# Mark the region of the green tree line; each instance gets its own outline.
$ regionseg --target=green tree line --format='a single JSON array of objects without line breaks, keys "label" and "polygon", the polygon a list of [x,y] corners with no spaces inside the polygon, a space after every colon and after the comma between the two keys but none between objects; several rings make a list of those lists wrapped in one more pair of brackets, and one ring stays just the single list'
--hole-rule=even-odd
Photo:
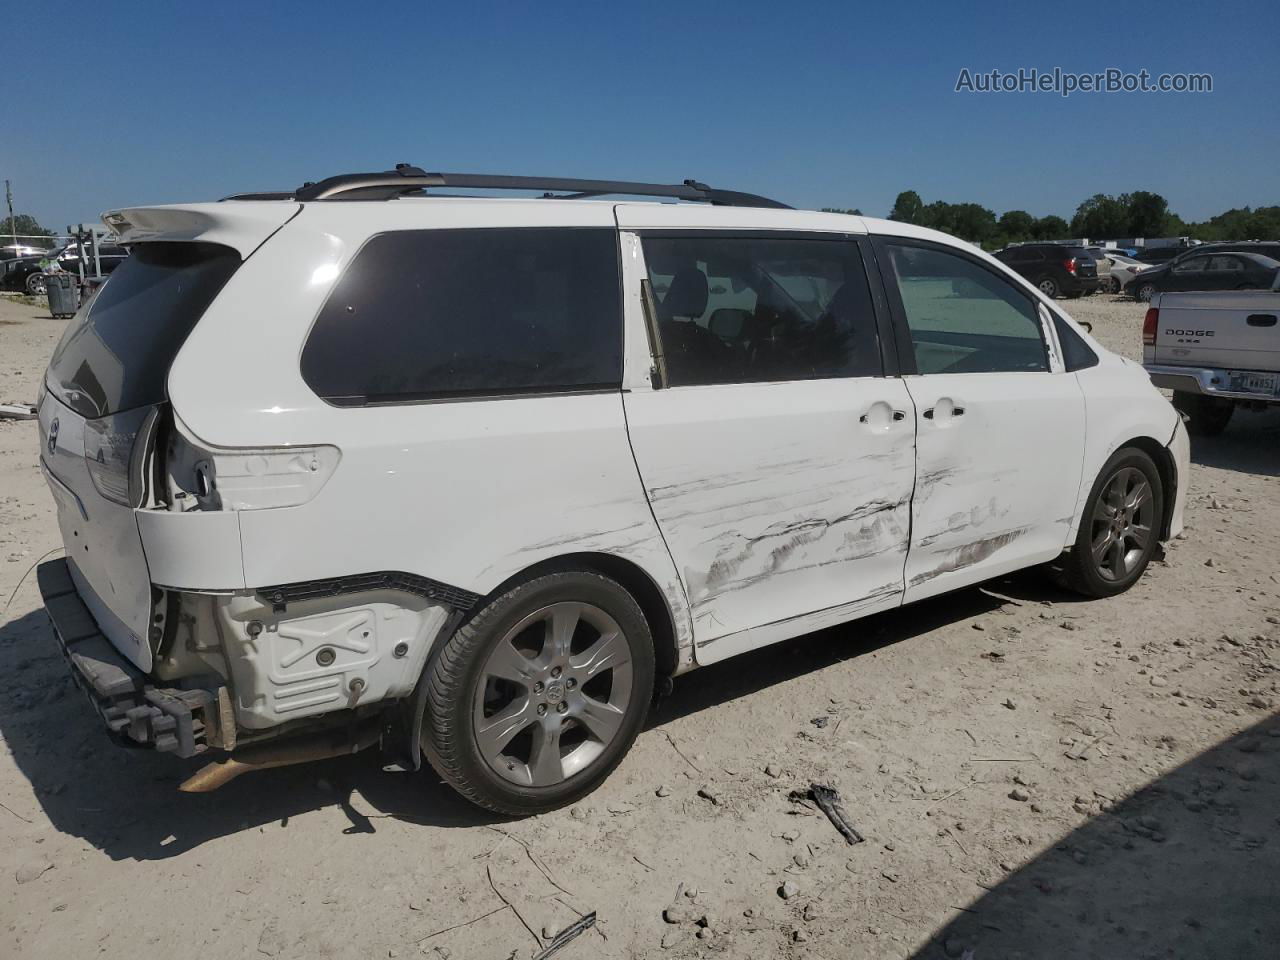
[{"label": "green tree line", "polygon": [[995,212],[976,203],[955,204],[939,201],[925,204],[917,192],[910,190],[898,194],[888,219],[939,229],[992,250],[1013,242],[1075,238],[1106,239],[1136,237],[1188,236],[1204,241],[1227,240],[1280,240],[1280,206],[1232,209],[1202,222],[1188,222],[1169,210],[1165,197],[1148,191],[1137,191],[1116,196],[1096,194],[1080,204],[1070,221],[1054,215],[1037,218],[1023,210],[1011,210],[997,216]]}]

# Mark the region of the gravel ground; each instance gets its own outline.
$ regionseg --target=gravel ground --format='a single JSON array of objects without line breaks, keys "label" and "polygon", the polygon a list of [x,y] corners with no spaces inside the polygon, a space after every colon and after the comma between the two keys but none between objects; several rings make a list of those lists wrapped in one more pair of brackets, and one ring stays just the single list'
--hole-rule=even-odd
[{"label": "gravel ground", "polygon": [[[1276,717],[1280,624],[1280,414],[1239,416],[1222,438],[1195,442],[1186,534],[1128,595],[1082,603],[1031,572],[773,647],[682,677],[614,776],[581,806],[526,821],[495,821],[461,802],[431,774],[384,774],[372,755],[248,775],[212,795],[179,795],[175,786],[199,765],[110,746],[54,650],[27,568],[59,543],[50,499],[36,465],[34,423],[0,421],[0,601],[17,591],[0,627],[0,840],[8,851],[0,878],[0,957],[387,957],[530,958],[581,913],[596,910],[600,923],[557,955],[569,958],[696,957],[1246,957],[1274,955],[1280,936],[1280,718]],[[30,400],[61,326],[43,310],[0,298],[0,401]],[[1063,303],[1109,347],[1138,357],[1142,306],[1105,295]],[[865,842],[848,846],[824,816],[789,795],[816,781],[835,785]]]}]

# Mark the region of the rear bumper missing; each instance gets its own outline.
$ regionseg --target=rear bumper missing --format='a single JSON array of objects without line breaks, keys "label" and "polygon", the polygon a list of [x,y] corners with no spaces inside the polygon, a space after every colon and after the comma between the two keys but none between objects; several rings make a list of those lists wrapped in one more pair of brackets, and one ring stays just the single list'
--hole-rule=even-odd
[{"label": "rear bumper missing", "polygon": [[42,563],[37,570],[38,585],[58,645],[69,666],[74,682],[88,697],[113,738],[125,745],[150,748],[182,757],[191,757],[208,749],[210,731],[217,729],[217,702],[214,694],[203,689],[186,690],[157,687],[115,649],[101,631],[76,589],[65,558]]}]

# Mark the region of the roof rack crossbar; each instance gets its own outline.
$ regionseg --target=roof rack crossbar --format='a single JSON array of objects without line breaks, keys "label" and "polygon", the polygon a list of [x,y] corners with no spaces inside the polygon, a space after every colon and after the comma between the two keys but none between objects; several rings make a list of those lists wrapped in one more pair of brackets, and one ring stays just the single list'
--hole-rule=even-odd
[{"label": "roof rack crossbar", "polygon": [[789,209],[786,205],[771,199],[747,193],[713,188],[694,180],[686,180],[680,184],[659,184],[639,182],[461,173],[431,173],[407,164],[398,164],[394,171],[342,174],[314,183],[305,184],[290,194],[241,194],[226,198],[230,200],[271,199],[291,198],[297,201],[390,199],[432,188],[538,191],[548,194],[562,194],[556,199],[572,199],[612,195],[661,197],[709,203],[715,205],[762,207]]}]

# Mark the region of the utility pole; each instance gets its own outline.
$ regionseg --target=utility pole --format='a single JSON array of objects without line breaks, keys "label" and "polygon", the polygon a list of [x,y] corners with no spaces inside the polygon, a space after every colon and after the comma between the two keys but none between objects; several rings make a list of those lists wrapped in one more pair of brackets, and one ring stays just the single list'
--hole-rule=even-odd
[{"label": "utility pole", "polygon": [[12,196],[10,180],[6,179],[5,182],[6,198],[11,229],[12,241],[15,247],[17,247],[16,222],[14,218]]}]

